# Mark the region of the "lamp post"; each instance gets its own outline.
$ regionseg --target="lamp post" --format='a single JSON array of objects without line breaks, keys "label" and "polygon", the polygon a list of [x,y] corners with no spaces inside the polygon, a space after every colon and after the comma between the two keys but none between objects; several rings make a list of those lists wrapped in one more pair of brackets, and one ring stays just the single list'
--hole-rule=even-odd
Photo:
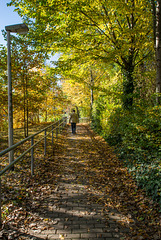
[{"label": "lamp post", "polygon": [[[28,28],[26,25],[27,24],[18,24],[14,25],[10,25],[5,27],[5,29],[7,32],[7,61],[8,79],[8,143],[10,148],[13,144],[13,114],[12,97],[12,83],[11,66],[11,57],[10,40],[10,33],[16,33],[23,34],[27,33],[29,29]],[[14,158],[14,153],[12,149],[9,153],[9,163],[11,163],[12,162]]]}]

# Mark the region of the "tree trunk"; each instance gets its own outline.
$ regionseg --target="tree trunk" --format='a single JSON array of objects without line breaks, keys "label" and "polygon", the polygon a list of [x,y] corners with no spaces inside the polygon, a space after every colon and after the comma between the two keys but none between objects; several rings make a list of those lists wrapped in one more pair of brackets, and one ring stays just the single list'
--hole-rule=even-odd
[{"label": "tree trunk", "polygon": [[27,78],[27,67],[26,69],[26,137],[28,137],[28,91]]},{"label": "tree trunk", "polygon": [[161,0],[159,0],[157,1],[156,10],[156,62],[157,66],[156,73],[157,71],[156,76],[156,94],[157,94],[156,98],[156,102],[159,106],[161,103]]},{"label": "tree trunk", "polygon": [[80,112],[77,106],[76,106],[78,118],[80,118]]},{"label": "tree trunk", "polygon": [[28,138],[29,126],[29,116],[28,103],[28,98],[27,101],[27,108],[26,106],[27,110],[26,108],[27,112],[27,124],[26,122],[27,126],[27,136]]},{"label": "tree trunk", "polygon": [[154,47],[156,50],[156,5],[155,0],[151,0],[152,9],[153,17],[153,28],[154,42]]},{"label": "tree trunk", "polygon": [[[23,91],[24,97],[23,95],[24,101],[24,107],[23,105],[24,111],[24,137],[26,137],[26,97],[25,84],[25,78],[24,80],[25,76],[23,71]],[[23,70],[24,72],[24,69]]]},{"label": "tree trunk", "polygon": [[38,109],[38,123],[40,123],[40,119],[39,108]]},{"label": "tree trunk", "polygon": [[124,109],[130,110],[131,109],[132,109],[133,104],[133,100],[134,84],[134,77],[133,79],[134,66],[132,64],[128,63],[125,68],[122,69],[123,74],[124,78],[123,83],[123,105]]},{"label": "tree trunk", "polygon": [[91,87],[91,107],[90,105],[91,109],[91,115],[92,117],[92,112],[94,99],[93,90],[94,84],[94,80],[92,70],[90,71],[91,75],[91,85],[90,83]]},{"label": "tree trunk", "polygon": [[[123,105],[124,109],[131,110],[133,105],[133,101],[134,83],[134,79],[133,75],[134,71],[134,59],[135,47],[133,46],[129,48],[129,52],[127,57],[123,58],[122,59],[124,63],[122,67],[123,77],[123,99],[122,97]],[[132,11],[129,18],[128,19],[128,26],[130,31],[134,31],[133,30],[135,26],[136,22],[134,18],[134,14],[133,10],[135,9],[135,1],[133,0],[131,0],[132,7]],[[135,36],[132,35],[131,38],[131,43],[134,43],[135,41]],[[128,3],[130,1],[126,0],[125,1],[125,3]]]}]

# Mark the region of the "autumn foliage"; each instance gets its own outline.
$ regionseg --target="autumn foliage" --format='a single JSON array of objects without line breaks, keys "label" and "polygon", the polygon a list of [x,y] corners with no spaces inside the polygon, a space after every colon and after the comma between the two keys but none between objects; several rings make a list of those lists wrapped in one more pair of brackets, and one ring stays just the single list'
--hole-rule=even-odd
[{"label": "autumn foliage", "polygon": [[[72,108],[76,109],[80,118],[90,119],[90,124],[92,128],[101,138],[92,139],[95,147],[104,158],[99,166],[93,159],[89,162],[89,166],[97,176],[98,183],[94,183],[95,178],[91,179],[96,188],[102,187],[99,183],[103,184],[103,191],[114,196],[110,203],[116,205],[119,210],[127,214],[129,209],[132,209],[128,220],[131,225],[131,215],[136,220],[135,233],[139,228],[139,223],[145,221],[140,230],[143,235],[143,239],[148,239],[143,229],[148,225],[146,232],[150,231],[151,226],[158,225],[152,215],[156,214],[153,208],[161,206],[161,109],[160,104],[161,88],[159,60],[161,56],[159,52],[161,48],[159,43],[161,30],[159,21],[160,1],[124,0],[85,0],[78,1],[72,0],[68,1],[50,0],[11,0],[10,5],[15,6],[17,11],[24,19],[30,30],[28,36],[11,37],[12,54],[13,99],[14,117],[14,128],[23,128],[24,137],[28,135],[28,126],[42,122],[48,122],[60,117],[65,114],[68,116]],[[7,80],[6,71],[7,51],[5,47],[0,47],[0,99],[1,103],[0,114],[0,130],[4,136],[7,131],[7,116],[8,112],[7,93]],[[114,152],[107,160],[106,146],[110,152],[109,144]],[[49,59],[58,53],[58,59]],[[115,194],[120,191],[119,197]],[[125,207],[122,202],[126,202]]]}]

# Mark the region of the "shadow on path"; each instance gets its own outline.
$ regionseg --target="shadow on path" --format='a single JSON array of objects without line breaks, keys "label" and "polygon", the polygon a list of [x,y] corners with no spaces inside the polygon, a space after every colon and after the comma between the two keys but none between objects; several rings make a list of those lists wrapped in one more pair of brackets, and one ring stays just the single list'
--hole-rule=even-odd
[{"label": "shadow on path", "polygon": [[[20,240],[27,239],[39,240],[44,239],[54,240],[66,239],[74,240],[78,239],[91,240],[102,239],[106,240],[157,239],[144,237],[140,235],[140,238],[130,238],[131,227],[136,223],[132,215],[133,211],[133,207],[125,203],[131,187],[136,187],[131,185],[124,177],[126,173],[124,168],[120,165],[116,166],[115,158],[111,159],[111,154],[109,149],[103,148],[103,144],[99,140],[96,144],[92,134],[86,125],[81,124],[77,126],[77,134],[73,135],[69,126],[62,132],[57,141],[57,146],[54,151],[54,158],[59,165],[57,174],[59,175],[56,188],[51,190],[49,195],[35,196],[32,205],[27,207],[33,215],[38,216],[37,221],[31,217],[30,223],[26,224],[26,228],[24,233],[24,227],[19,230],[19,237],[14,237],[9,239],[16,239]],[[118,212],[116,206],[127,211]],[[116,174],[122,176],[119,181]],[[47,189],[48,186],[44,184],[44,189]],[[55,171],[53,171],[53,179],[55,176]],[[132,204],[137,204],[137,201]],[[53,167],[54,169],[54,160]]]},{"label": "shadow on path", "polygon": [[[67,134],[63,139],[59,139],[61,147],[60,147],[58,152],[55,152],[55,158],[59,159],[59,163],[61,167],[61,175],[57,187],[48,198],[44,198],[41,207],[36,211],[40,216],[51,223],[49,228],[35,234],[35,230],[29,230],[28,234],[34,235],[38,238],[49,239],[94,239],[108,239],[106,240],[125,239],[125,235],[129,230],[121,225],[120,225],[119,221],[121,221],[122,217],[117,211],[109,207],[108,210],[108,222],[104,214],[103,206],[95,202],[95,198],[102,197],[100,192],[93,189],[90,185],[90,178],[95,176],[95,173],[89,169],[89,157],[97,158],[101,157],[91,148],[91,139],[84,126],[78,125],[76,135],[74,135],[70,132],[70,128],[67,129]],[[87,170],[90,170],[86,174]]]}]

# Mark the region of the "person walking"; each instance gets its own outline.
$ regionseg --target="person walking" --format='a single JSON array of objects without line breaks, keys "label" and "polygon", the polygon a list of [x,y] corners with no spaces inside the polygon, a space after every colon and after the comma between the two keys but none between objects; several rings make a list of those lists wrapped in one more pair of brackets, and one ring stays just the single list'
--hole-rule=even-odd
[{"label": "person walking", "polygon": [[76,123],[78,123],[78,116],[75,112],[75,111],[74,109],[70,115],[69,122],[70,124],[71,122],[71,127],[73,135],[74,134],[76,134]]}]

